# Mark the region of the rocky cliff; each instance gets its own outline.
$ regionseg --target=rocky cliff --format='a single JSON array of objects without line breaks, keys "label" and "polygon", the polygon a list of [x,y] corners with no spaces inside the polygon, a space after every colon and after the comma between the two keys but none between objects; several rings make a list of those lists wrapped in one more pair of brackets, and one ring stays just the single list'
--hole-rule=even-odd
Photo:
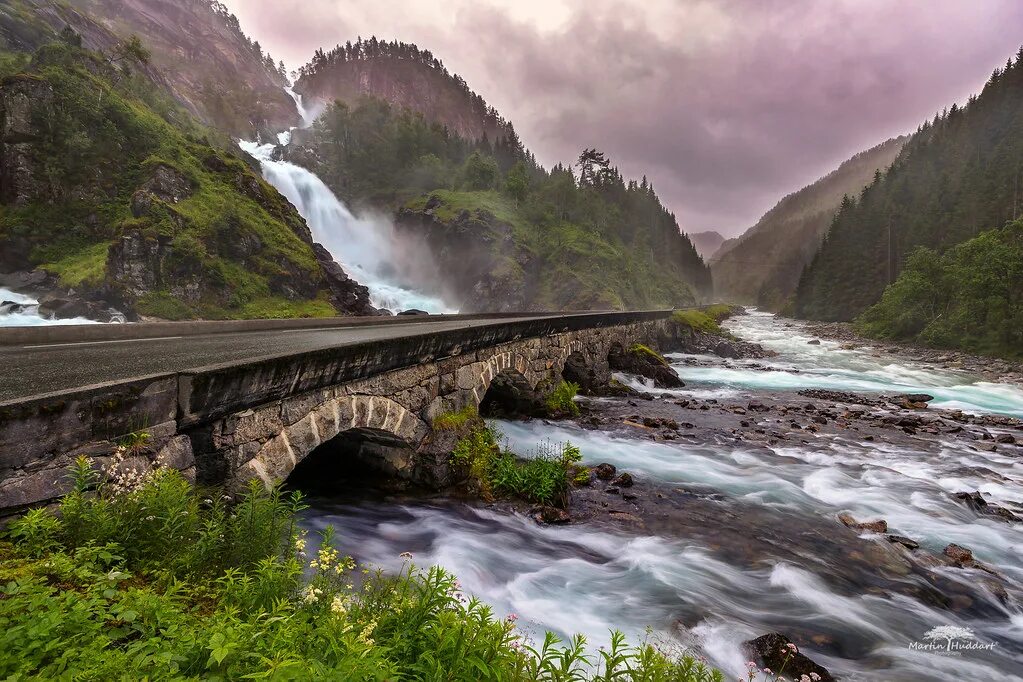
[{"label": "rocky cliff", "polygon": [[[316,247],[303,220],[289,203],[213,133],[190,120],[186,112],[173,107],[161,86],[112,64],[107,58],[64,41],[42,46],[24,67],[2,76],[0,90],[0,271],[42,270],[44,277],[27,278],[52,297],[84,301],[87,308],[117,308],[132,317],[139,315],[173,319],[358,314],[372,312],[365,289],[350,281],[324,250]],[[82,306],[58,306],[80,312]]]}]

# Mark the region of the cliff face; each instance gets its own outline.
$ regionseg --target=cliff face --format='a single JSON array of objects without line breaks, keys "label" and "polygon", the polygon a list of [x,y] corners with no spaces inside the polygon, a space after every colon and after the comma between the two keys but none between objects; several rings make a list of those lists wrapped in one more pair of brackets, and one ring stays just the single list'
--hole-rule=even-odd
[{"label": "cliff face", "polygon": [[846,161],[839,168],[812,184],[784,198],[740,237],[726,241],[709,259],[717,297],[737,302],[755,304],[778,312],[787,305],[796,291],[803,268],[811,261],[846,195],[855,196],[873,180],[876,172],[885,170],[892,164],[909,138],[904,136],[889,140]]},{"label": "cliff face", "polygon": [[151,101],[165,106],[167,99],[160,85],[127,74],[100,55],[59,41],[40,48],[25,67],[0,81],[0,271],[26,271],[37,268],[46,274],[46,281],[34,280],[37,287],[57,297],[85,301],[84,306],[66,306],[70,315],[111,306],[127,313],[173,319],[284,316],[312,316],[371,312],[366,289],[352,282],[312,240],[306,224],[291,205],[228,147],[220,147],[181,109],[151,109]]},{"label": "cliff face", "polygon": [[304,68],[295,88],[310,108],[337,100],[351,104],[366,96],[382,99],[398,109],[408,109],[421,113],[427,121],[438,123],[465,140],[479,140],[485,136],[493,141],[508,136],[511,132],[510,126],[456,75],[450,74],[439,60],[412,45],[382,42],[373,39],[335,48],[330,53],[317,52],[312,62]]},{"label": "cliff face", "polygon": [[[69,0],[70,4],[122,39],[136,33],[152,54],[152,64],[163,76],[179,101],[202,120],[229,134],[247,138],[297,125],[300,119],[295,104],[283,90],[286,79],[268,57],[241,32],[236,18],[215,0]],[[61,6],[56,0],[18,0],[43,5]],[[99,50],[104,46],[86,42],[86,46]]]}]

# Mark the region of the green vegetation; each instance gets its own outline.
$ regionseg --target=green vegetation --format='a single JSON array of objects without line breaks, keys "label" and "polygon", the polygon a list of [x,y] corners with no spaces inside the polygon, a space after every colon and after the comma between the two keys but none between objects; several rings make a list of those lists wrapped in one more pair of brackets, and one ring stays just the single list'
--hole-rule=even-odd
[{"label": "green vegetation", "polygon": [[672,320],[678,324],[694,331],[721,336],[730,337],[732,335],[721,327],[720,323],[735,313],[738,306],[724,304],[714,304],[698,310],[678,310],[673,313]]},{"label": "green vegetation", "polygon": [[736,239],[728,240],[708,262],[712,270],[715,292],[719,298],[753,304],[779,313],[790,302],[795,293],[802,270],[813,259],[839,208],[845,195],[857,196],[874,178],[876,170],[888,169],[909,137],[903,136],[888,140],[847,160],[834,171],[806,187],[783,198],[752,227]]},{"label": "green vegetation", "polygon": [[[1023,156],[1023,57],[1023,50],[1002,69],[996,70],[979,95],[971,97],[966,106],[953,105],[919,128],[887,173],[877,173],[873,182],[858,197],[845,199],[817,256],[802,275],[794,310],[802,317],[826,320],[851,320],[881,299],[886,287],[895,282],[917,247],[927,247],[940,255],[986,231],[1023,216],[1020,160]],[[976,329],[966,332],[979,338],[987,337],[988,331]],[[1001,323],[996,314],[983,324]]]},{"label": "green vegetation", "polygon": [[608,650],[589,656],[581,636],[564,645],[551,633],[536,645],[516,630],[513,617],[498,619],[488,606],[460,592],[456,579],[439,568],[423,570],[412,565],[410,554],[397,576],[358,568],[334,547],[330,528],[313,549],[296,523],[302,500],[254,485],[234,502],[195,489],[176,472],[164,468],[133,480],[98,480],[84,459],[74,471],[74,487],[57,512],[39,508],[10,524],[9,541],[0,543],[0,671],[4,679],[293,680],[577,680],[667,682],[709,682],[723,679],[687,655],[667,656],[648,643],[632,647],[616,632]]},{"label": "green vegetation", "polygon": [[649,359],[661,365],[668,366],[669,364],[665,358],[661,354],[647,346],[642,344],[636,343],[631,346],[627,351],[631,354],[641,356]]},{"label": "green vegetation", "polygon": [[559,165],[548,171],[537,164],[510,130],[498,139],[467,140],[411,111],[396,109],[383,100],[365,97],[350,103],[338,102],[328,108],[315,124],[308,144],[316,150],[317,172],[346,202],[399,209],[402,213],[431,217],[425,237],[458,262],[451,270],[471,284],[486,276],[500,283],[502,289],[527,291],[532,305],[550,309],[629,308],[687,305],[711,288],[708,270],[646,179],[627,182],[600,152],[586,149],[573,168]]},{"label": "green vegetation", "polygon": [[452,453],[452,460],[468,468],[469,474],[478,486],[483,498],[502,496],[514,497],[544,505],[567,506],[569,484],[575,472],[575,466],[582,458],[578,448],[569,443],[561,445],[545,444],[525,459],[521,459],[509,450],[499,445],[500,435],[493,427],[479,422],[457,444]]},{"label": "green vegetation", "polygon": [[1013,358],[1023,358],[1023,221],[1016,221],[999,230],[992,230],[952,248],[940,256],[929,248],[921,247],[911,255],[898,279],[886,289],[880,302],[865,311],[857,320],[857,331],[876,338],[916,341],[930,346],[952,348]]},{"label": "green vegetation", "polygon": [[470,405],[458,411],[444,413],[433,420],[433,427],[436,430],[449,431],[458,431],[475,422],[480,418],[477,409]]},{"label": "green vegetation", "polygon": [[[65,287],[109,289],[143,314],[169,319],[336,315],[326,296],[326,288],[302,219],[288,203],[231,150],[234,142],[198,125],[158,86],[128,66],[145,56],[147,50],[136,38],[121,43],[114,58],[83,50],[64,40],[42,46],[27,65],[17,57],[0,60],[3,69],[23,69],[3,80],[3,90],[27,96],[31,109],[18,121],[19,133],[32,137],[32,160],[17,189],[25,198],[0,210],[0,248],[23,255],[25,267],[40,266],[58,276]],[[143,284],[126,281],[108,257],[124,235],[143,245],[117,257],[143,259],[136,264],[153,279]]]},{"label": "green vegetation", "polygon": [[574,399],[578,393],[580,388],[578,384],[571,382],[562,381],[551,393],[545,400],[545,405],[550,416],[558,418],[578,416],[580,410]]}]

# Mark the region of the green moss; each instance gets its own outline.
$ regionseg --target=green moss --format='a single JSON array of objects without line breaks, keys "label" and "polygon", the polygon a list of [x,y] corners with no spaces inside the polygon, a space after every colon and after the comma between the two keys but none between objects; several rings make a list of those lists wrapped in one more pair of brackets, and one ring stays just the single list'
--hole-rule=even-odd
[{"label": "green moss", "polygon": [[[0,212],[0,249],[4,239],[17,238],[30,244],[30,266],[41,266],[58,275],[65,286],[98,286],[107,278],[106,254],[109,244],[128,231],[141,231],[145,236],[170,238],[164,278],[201,276],[203,299],[195,303],[175,301],[166,293],[154,292],[137,303],[139,313],[170,319],[337,315],[322,291],[310,300],[287,301],[274,294],[269,283],[294,278],[314,285],[323,279],[311,245],[298,236],[306,230],[295,210],[232,150],[233,142],[201,126],[169,101],[165,91],[142,77],[121,75],[95,54],[57,43],[41,47],[30,66],[32,78],[43,80],[53,89],[53,103],[38,102],[30,113],[37,128],[45,133],[34,144],[40,186],[58,188],[54,195]],[[131,195],[160,167],[169,167],[188,181],[190,193],[171,205],[156,200],[151,210],[139,218],[130,215]],[[234,248],[242,235],[252,236],[257,252],[235,253]],[[0,53],[0,73],[24,65],[23,61]]]},{"label": "green moss", "polygon": [[629,348],[628,352],[635,355],[650,359],[665,366],[670,365],[662,355],[645,345],[641,344],[634,344]]},{"label": "green moss", "polygon": [[719,335],[723,334],[723,331],[716,320],[712,317],[701,311],[695,310],[681,310],[673,312],[672,320],[682,326],[700,332]]},{"label": "green moss", "polygon": [[68,287],[91,286],[99,285],[105,277],[107,257],[110,244],[106,242],[99,242],[66,256],[59,261],[43,264],[42,268],[58,276],[61,284]]}]

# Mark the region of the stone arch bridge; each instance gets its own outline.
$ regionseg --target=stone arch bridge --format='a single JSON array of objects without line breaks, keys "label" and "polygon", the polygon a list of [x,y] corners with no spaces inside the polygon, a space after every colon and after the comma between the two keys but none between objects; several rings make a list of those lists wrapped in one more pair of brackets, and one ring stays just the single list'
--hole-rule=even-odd
[{"label": "stone arch bridge", "polygon": [[0,514],[57,498],[66,491],[65,469],[79,454],[92,458],[98,466],[109,462],[119,438],[143,428],[152,438],[130,465],[145,469],[157,460],[182,470],[202,483],[238,487],[255,478],[272,485],[283,481],[313,450],[344,434],[359,433],[401,445],[416,457],[389,462],[398,474],[413,479],[436,478],[438,469],[422,466],[424,459],[441,457],[432,423],[440,415],[480,404],[497,376],[511,377],[542,394],[564,378],[590,385],[609,379],[608,353],[638,342],[656,344],[672,336],[671,311],[523,317],[353,343],[301,353],[290,353],[114,382],[0,403]]}]

